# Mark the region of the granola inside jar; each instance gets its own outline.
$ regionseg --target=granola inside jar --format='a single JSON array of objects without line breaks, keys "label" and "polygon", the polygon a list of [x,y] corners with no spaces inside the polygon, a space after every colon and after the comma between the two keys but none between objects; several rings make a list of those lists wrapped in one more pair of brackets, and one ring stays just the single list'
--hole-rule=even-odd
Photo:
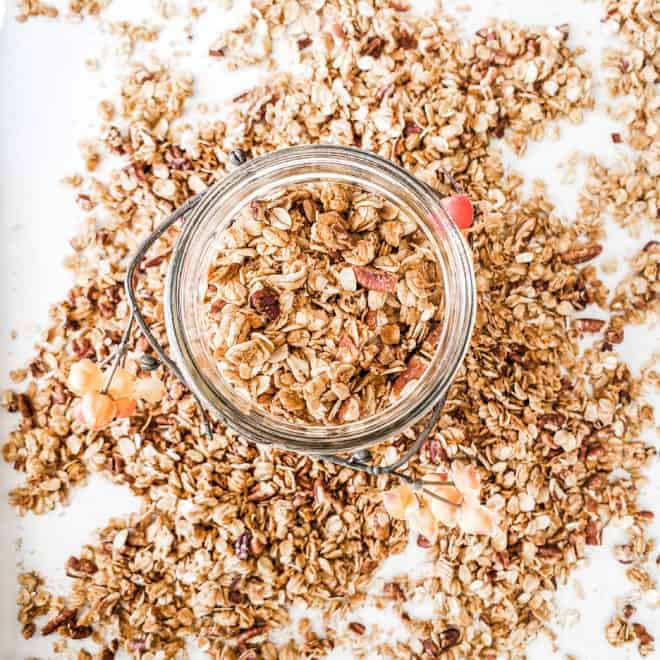
[{"label": "granola inside jar", "polygon": [[220,375],[233,385],[234,389],[272,415],[297,423],[325,425],[352,422],[373,415],[402,397],[411,396],[432,356],[442,317],[443,300],[442,275],[433,248],[416,220],[383,197],[351,184],[312,182],[277,190],[266,198],[253,200],[233,218],[230,225],[217,239],[217,251],[210,264],[204,301],[209,346],[217,359]]},{"label": "granola inside jar", "polygon": [[441,209],[438,194],[400,168],[372,154],[344,147],[308,145],[274,152],[245,164],[208,192],[184,226],[173,255],[166,290],[166,320],[170,346],[187,381],[213,413],[242,435],[255,441],[311,453],[355,451],[402,432],[424,416],[446,393],[466,351],[475,315],[474,279],[469,251],[460,232]]}]

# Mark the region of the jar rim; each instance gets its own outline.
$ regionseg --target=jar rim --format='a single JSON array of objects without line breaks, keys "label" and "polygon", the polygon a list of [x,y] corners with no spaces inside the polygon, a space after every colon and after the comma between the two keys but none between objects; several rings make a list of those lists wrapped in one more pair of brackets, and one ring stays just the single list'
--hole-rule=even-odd
[{"label": "jar rim", "polygon": [[[223,423],[249,440],[303,453],[318,454],[353,452],[397,435],[421,420],[446,393],[453,381],[467,351],[476,313],[476,289],[470,251],[463,236],[441,206],[439,194],[401,167],[377,155],[351,147],[313,144],[275,150],[249,161],[209,188],[183,225],[174,247],[165,285],[165,324],[171,351],[189,387]],[[374,414],[352,423],[322,426],[290,423],[267,413],[258,406],[230,390],[232,386],[223,382],[219,372],[202,368],[198,311],[199,307],[186,292],[194,282],[192,268],[199,270],[204,259],[199,254],[209,242],[208,237],[224,227],[232,215],[226,210],[239,208],[262,194],[265,186],[273,190],[296,183],[327,180],[320,176],[348,182],[366,189],[374,188],[413,207],[413,215],[438,250],[436,256],[447,261],[442,268],[445,292],[445,313],[452,311],[451,326],[443,320],[442,337],[429,366],[412,394]]]}]

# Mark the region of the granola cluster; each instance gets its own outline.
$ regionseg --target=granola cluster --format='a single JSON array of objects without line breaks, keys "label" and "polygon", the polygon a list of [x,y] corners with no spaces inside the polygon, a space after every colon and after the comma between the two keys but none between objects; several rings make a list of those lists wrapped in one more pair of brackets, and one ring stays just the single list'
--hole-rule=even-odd
[{"label": "granola cluster", "polygon": [[[610,340],[580,348],[595,305],[608,315],[608,291],[599,276],[604,228],[600,211],[568,224],[557,216],[541,185],[524,196],[522,176],[506,168],[490,140],[504,138],[519,154],[557,118],[579,121],[591,106],[590,79],[567,42],[567,26],[533,29],[495,21],[465,40],[448,16],[416,17],[401,0],[256,3],[253,13],[275,39],[291,33],[301,62],[297,75],[280,73],[231,102],[223,121],[188,123],[180,117],[192,92],[192,79],[153,60],[134,65],[123,81],[120,100],[102,109],[107,123],[95,149],[122,159],[112,173],[70,177],[87,218],[67,263],[77,278],[67,297],[54,306],[32,361],[14,380],[29,379],[24,387],[3,397],[4,406],[21,417],[3,447],[3,455],[25,479],[9,495],[18,512],[47,513],[97,470],[142,498],[141,512],[108,521],[68,565],[71,593],[49,600],[30,577],[20,594],[26,624],[39,617],[65,641],[90,626],[97,657],[109,660],[118,648],[147,660],[175,656],[193,635],[211,657],[233,660],[316,658],[347,644],[356,658],[374,650],[390,658],[520,658],[526,645],[554,616],[553,594],[592,547],[601,544],[604,525],[619,525],[627,538],[614,552],[647,602],[657,602],[657,552],[646,531],[654,513],[639,506],[645,467],[658,451],[639,438],[654,416],[641,391],[659,378],[651,366],[635,378]],[[374,478],[306,457],[250,445],[216,422],[212,441],[200,432],[200,421],[190,392],[161,366],[156,372],[168,390],[155,404],[139,400],[135,414],[92,433],[74,418],[75,395],[65,386],[72,364],[86,358],[99,365],[118,346],[129,312],[121,283],[128,257],[166,213],[225,174],[230,150],[240,146],[252,157],[286,145],[328,141],[359,146],[393,159],[446,195],[440,167],[452,172],[470,197],[481,200],[481,218],[471,232],[480,305],[472,343],[436,429],[410,468],[410,475],[439,474],[456,461],[472,464],[479,473],[482,498],[501,515],[502,535],[475,539],[454,526],[433,539],[418,535],[416,543],[427,550],[426,574],[373,581],[382,560],[406,547],[407,529],[387,514],[378,491],[395,485],[384,476]],[[142,311],[163,342],[163,278],[176,229],[158,241],[138,277]],[[653,305],[654,294],[640,282],[658,276],[654,247],[635,260],[635,280],[615,294],[614,313],[629,321],[628,291],[637,305]],[[400,614],[408,638],[386,641],[354,611],[363,602]],[[295,637],[275,643],[269,635],[289,623],[291,604],[320,608],[322,630],[301,619]],[[644,653],[651,650],[653,632],[618,622],[607,634],[614,641],[636,635]],[[375,459],[394,460],[417,431],[413,428],[392,444],[374,448]],[[261,293],[250,309],[265,323],[284,307]],[[137,333],[131,337],[128,359],[138,364],[149,346]],[[407,608],[425,598],[433,604],[431,616],[412,618]],[[210,55],[220,61],[234,56],[241,32],[225,51]],[[638,198],[640,217],[649,222],[650,195]],[[627,14],[646,3],[607,3]],[[640,115],[633,127],[646,135],[652,119]],[[643,31],[658,38],[652,24]]]},{"label": "granola cluster", "polygon": [[620,36],[623,43],[622,47],[604,49],[602,61],[606,85],[610,94],[617,101],[608,107],[609,113],[615,118],[622,121],[625,127],[624,141],[636,150],[643,151],[657,146],[660,127],[658,115],[658,71],[660,67],[660,33],[658,29],[659,16],[657,7],[652,0],[607,0],[604,4],[603,29],[609,34]]},{"label": "granola cluster", "polygon": [[219,373],[241,394],[275,416],[310,424],[344,424],[370,416],[413,391],[433,354],[433,341],[439,333],[443,299],[442,277],[433,248],[415,218],[408,217],[381,196],[344,184],[303,184],[274,194],[270,199],[255,200],[236,217],[218,239],[218,250],[209,268],[205,301],[209,344],[218,362]]},{"label": "granola cluster", "polygon": [[[31,18],[39,17],[56,18],[60,15],[60,10],[54,5],[46,3],[41,0],[17,0],[16,4],[17,10],[16,20],[22,23]],[[97,16],[110,4],[112,0],[68,0],[67,5],[68,12],[66,16],[79,20],[87,16]]]}]

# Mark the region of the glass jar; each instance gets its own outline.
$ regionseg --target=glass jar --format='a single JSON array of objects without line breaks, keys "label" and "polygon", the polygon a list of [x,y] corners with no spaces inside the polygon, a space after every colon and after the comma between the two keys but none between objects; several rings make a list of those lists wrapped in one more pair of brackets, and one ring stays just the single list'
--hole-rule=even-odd
[{"label": "glass jar", "polygon": [[[466,353],[476,313],[475,283],[470,251],[462,235],[441,207],[437,193],[403,169],[376,155],[352,148],[326,145],[307,145],[275,151],[247,162],[207,191],[185,222],[174,249],[165,287],[165,312],[167,333],[171,351],[188,385],[208,408],[226,425],[247,439],[293,451],[314,454],[354,452],[399,434],[423,418],[447,393]],[[293,423],[271,415],[236,392],[220,375],[213,355],[206,343],[205,321],[202,304],[209,265],[214,255],[214,238],[225,229],[239,210],[252,201],[297,184],[323,182],[349,184],[381,196],[418,221],[435,252],[443,279],[445,307],[440,336],[433,359],[412,393],[374,415],[350,423],[322,426]]]}]

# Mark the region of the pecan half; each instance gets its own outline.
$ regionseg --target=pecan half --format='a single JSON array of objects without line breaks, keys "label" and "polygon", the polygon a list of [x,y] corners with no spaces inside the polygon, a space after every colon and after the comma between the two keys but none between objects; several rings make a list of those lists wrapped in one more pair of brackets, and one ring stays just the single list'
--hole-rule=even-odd
[{"label": "pecan half", "polygon": [[596,257],[602,253],[603,247],[597,243],[583,247],[568,251],[562,254],[561,258],[563,262],[570,265],[574,265],[584,263]]},{"label": "pecan half", "polygon": [[348,625],[349,629],[353,632],[359,635],[363,635],[366,631],[366,627],[362,624],[358,622],[350,622]]},{"label": "pecan half", "polygon": [[77,609],[67,608],[63,608],[58,614],[45,624],[41,631],[44,636],[49,635],[58,629],[59,627],[74,621],[77,614]]},{"label": "pecan half", "polygon": [[269,320],[274,321],[280,316],[280,307],[278,293],[271,287],[265,286],[250,295],[249,302],[252,307],[259,313],[265,315]]},{"label": "pecan half", "polygon": [[396,287],[396,278],[393,274],[362,266],[352,266],[358,283],[367,289],[377,291],[390,293],[394,291]]},{"label": "pecan half", "polygon": [[431,439],[426,442],[426,449],[427,447],[429,461],[434,464],[439,464],[446,463],[449,458],[446,451],[438,439]]},{"label": "pecan half", "polygon": [[211,313],[219,313],[226,306],[227,302],[221,299],[217,299],[211,304],[210,309]]}]

